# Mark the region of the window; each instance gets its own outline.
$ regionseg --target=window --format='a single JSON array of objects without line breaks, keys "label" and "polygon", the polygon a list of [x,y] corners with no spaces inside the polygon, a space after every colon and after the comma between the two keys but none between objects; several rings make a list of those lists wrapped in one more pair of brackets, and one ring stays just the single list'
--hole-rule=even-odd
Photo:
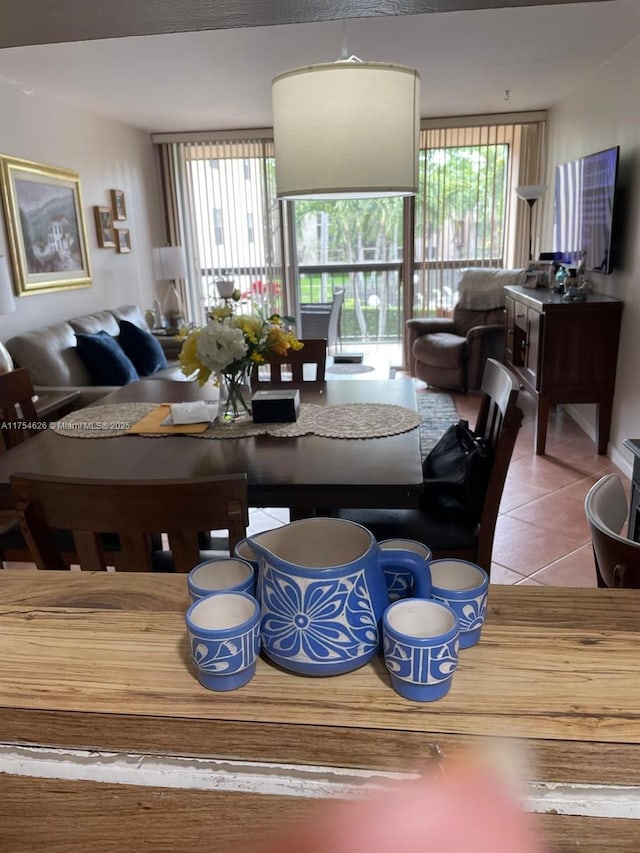
[{"label": "window", "polygon": [[220,246],[224,244],[223,215],[222,209],[218,208],[213,208],[213,222],[215,243]]},{"label": "window", "polygon": [[413,305],[415,315],[449,314],[457,299],[457,289],[461,268],[473,266],[511,267],[522,265],[523,237],[517,230],[515,186],[529,182],[526,176],[541,173],[543,123],[543,121],[524,124],[482,125],[467,127],[426,127],[421,130],[419,162],[419,191],[415,200],[414,285]]},{"label": "window", "polygon": [[272,140],[238,139],[203,142],[169,142],[163,148],[165,159],[170,162],[175,199],[176,217],[180,223],[182,243],[190,255],[190,269],[200,269],[200,276],[189,281],[187,303],[190,308],[189,320],[202,323],[207,309],[217,297],[215,282],[220,278],[231,278],[245,297],[240,309],[248,311],[258,308],[268,315],[282,310],[282,272],[280,258],[280,217],[275,191],[275,169]]}]

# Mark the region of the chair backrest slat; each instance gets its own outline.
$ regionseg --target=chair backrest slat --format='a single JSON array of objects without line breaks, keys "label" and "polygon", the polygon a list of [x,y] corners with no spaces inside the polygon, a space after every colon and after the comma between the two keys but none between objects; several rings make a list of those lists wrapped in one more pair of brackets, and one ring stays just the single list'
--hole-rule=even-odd
[{"label": "chair backrest slat", "polygon": [[[327,341],[323,339],[304,339],[302,350],[289,350],[286,355],[270,354],[266,364],[254,368],[252,376],[252,382],[259,384],[263,383],[273,385],[297,385],[310,382],[323,383],[325,379],[327,348]],[[314,367],[314,373],[313,378],[306,378],[305,365],[310,365]],[[286,366],[286,371],[282,369]]]},{"label": "chair backrest slat", "polygon": [[28,368],[19,368],[0,375],[0,417],[4,425],[1,431],[5,447],[8,449],[24,442],[37,430],[33,428],[24,428],[16,424],[36,424],[39,420],[33,398],[35,393]]},{"label": "chair backrest slat", "polygon": [[143,572],[151,568],[151,536],[165,533],[175,546],[173,557],[176,571],[188,572],[199,559],[198,533],[228,529],[230,552],[246,534],[248,515],[246,474],[173,480],[129,481],[85,480],[75,481],[68,478],[40,477],[28,474],[16,474],[11,477],[11,485],[17,497],[17,508],[24,534],[38,568],[64,568],[53,534],[53,529],[72,530],[81,567],[102,570],[107,565],[103,544],[103,534],[117,534],[120,546],[117,556],[117,568]]},{"label": "chair backrest slat", "polygon": [[482,509],[475,561],[489,571],[499,507],[511,458],[523,416],[522,412],[517,406],[519,388],[514,377],[506,367],[493,359],[488,359],[484,369],[481,389],[482,396],[475,427],[476,433],[483,436],[490,445],[493,455],[491,471]]}]

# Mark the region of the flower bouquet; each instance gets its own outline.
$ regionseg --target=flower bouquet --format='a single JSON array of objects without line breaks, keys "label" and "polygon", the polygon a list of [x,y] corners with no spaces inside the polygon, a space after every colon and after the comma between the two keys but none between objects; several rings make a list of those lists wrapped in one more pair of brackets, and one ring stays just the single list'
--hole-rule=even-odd
[{"label": "flower bouquet", "polygon": [[201,387],[213,376],[214,382],[220,389],[218,416],[220,422],[234,423],[251,417],[251,374],[255,366],[266,362],[270,353],[286,355],[289,350],[299,350],[304,346],[289,328],[294,319],[276,314],[265,317],[258,313],[247,315],[235,313],[234,304],[241,298],[238,290],[232,296],[224,299],[224,304],[211,310],[207,324],[182,333],[183,344],[179,357],[181,371],[188,376],[195,374]]}]

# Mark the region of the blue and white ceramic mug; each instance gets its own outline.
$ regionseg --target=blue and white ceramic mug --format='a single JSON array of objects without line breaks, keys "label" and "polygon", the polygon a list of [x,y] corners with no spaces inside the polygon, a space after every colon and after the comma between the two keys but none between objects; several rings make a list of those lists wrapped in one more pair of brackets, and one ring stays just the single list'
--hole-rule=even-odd
[{"label": "blue and white ceramic mug", "polygon": [[217,691],[229,691],[243,686],[249,682],[255,673],[256,663],[260,650],[260,608],[257,601],[245,592],[224,592],[211,594],[194,602],[187,610],[186,621],[192,660],[200,683],[206,688]]},{"label": "blue and white ceramic mug", "polygon": [[392,686],[397,693],[407,699],[424,702],[439,699],[449,691],[458,662],[459,644],[459,625],[456,615],[447,605],[428,599],[407,598],[391,603],[383,615],[383,650],[386,668],[389,672]]},{"label": "blue and white ceramic mug", "polygon": [[[409,597],[414,594],[414,584],[413,575],[400,565],[392,564],[385,565],[384,572],[390,602],[400,599]],[[399,551],[401,555],[403,552],[410,551],[417,554],[425,560],[425,571],[428,571],[432,555],[431,550],[424,544],[414,540],[396,538],[383,540],[378,543],[381,550],[388,551]]]},{"label": "blue and white ceramic mug", "polygon": [[201,562],[190,571],[187,578],[188,589],[192,602],[215,592],[244,592],[254,595],[255,591],[255,571],[251,564],[245,560],[237,558],[224,558],[212,559]]},{"label": "blue and white ceramic mug", "polygon": [[487,573],[478,565],[465,560],[444,558],[432,561],[430,567],[432,578],[432,598],[446,604],[454,610],[460,623],[460,648],[465,650],[479,641],[486,615],[489,580]]}]

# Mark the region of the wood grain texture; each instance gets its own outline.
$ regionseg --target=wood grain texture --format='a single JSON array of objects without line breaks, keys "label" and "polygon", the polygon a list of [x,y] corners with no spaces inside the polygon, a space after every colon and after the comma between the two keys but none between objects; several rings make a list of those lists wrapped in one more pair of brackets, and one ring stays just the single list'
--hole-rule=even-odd
[{"label": "wood grain texture", "polygon": [[[430,761],[452,758],[478,741],[476,736],[441,733],[428,737],[421,733],[390,729],[361,729],[351,727],[265,724],[256,722],[249,726],[243,722],[188,720],[180,718],[163,718],[160,724],[151,724],[148,716],[121,716],[93,713],[9,710],[0,708],[0,731],[5,742],[25,745],[95,749],[117,752],[204,757],[218,756],[233,760],[244,760],[408,772],[421,772]],[[631,744],[606,744],[558,740],[528,739],[527,746],[532,778],[543,781],[622,785],[640,785],[640,746]]]},{"label": "wood grain texture", "polygon": [[640,690],[636,674],[640,600],[633,590],[581,590],[491,586],[487,624],[479,646],[463,651],[450,695],[429,706],[404,701],[392,691],[380,659],[349,675],[325,679],[296,677],[260,660],[256,678],[243,689],[223,696],[202,689],[191,671],[183,618],[188,601],[185,577],[137,574],[0,572],[0,740],[5,742],[166,754],[214,756],[234,759],[401,770],[422,766],[438,750],[448,756],[482,736],[523,737],[531,749],[533,779],[619,784],[640,784],[640,728],[637,724]]},{"label": "wood grain texture", "polygon": [[255,678],[243,690],[214,696],[200,686],[192,670],[184,621],[181,614],[58,608],[40,609],[15,607],[1,616],[3,640],[0,650],[0,703],[14,707],[122,714],[152,714],[156,716],[314,725],[321,718],[323,725],[405,729],[415,732],[502,735],[508,718],[510,735],[519,737],[640,743],[637,715],[640,701],[636,651],[625,632],[591,630],[588,635],[569,629],[500,626],[487,622],[480,645],[464,651],[449,694],[433,709],[403,699],[392,691],[381,658],[345,676],[307,679],[284,672],[259,659]]},{"label": "wood grain texture", "polygon": [[[0,853],[33,853],[36,849],[52,853],[120,853],[131,850],[141,853],[174,853],[179,850],[194,853],[230,853],[239,842],[246,843],[277,831],[282,833],[291,822],[302,819],[320,806],[302,798],[164,789],[99,783],[33,779],[3,775],[0,779]],[[553,815],[534,815],[534,824],[555,853],[638,853],[638,821]]]},{"label": "wood grain texture", "polygon": [[458,0],[297,0],[293,2],[276,1],[265,3],[254,0],[156,0],[152,4],[141,0],[112,0],[108,7],[95,0],[58,0],[57,13],[52,15],[48,0],[31,0],[29,15],[24,14],[23,0],[3,0],[3,27],[0,33],[0,48],[35,44],[80,41],[166,33],[280,25],[363,17],[400,15],[480,9],[503,6],[510,7],[577,2],[577,0]]}]

